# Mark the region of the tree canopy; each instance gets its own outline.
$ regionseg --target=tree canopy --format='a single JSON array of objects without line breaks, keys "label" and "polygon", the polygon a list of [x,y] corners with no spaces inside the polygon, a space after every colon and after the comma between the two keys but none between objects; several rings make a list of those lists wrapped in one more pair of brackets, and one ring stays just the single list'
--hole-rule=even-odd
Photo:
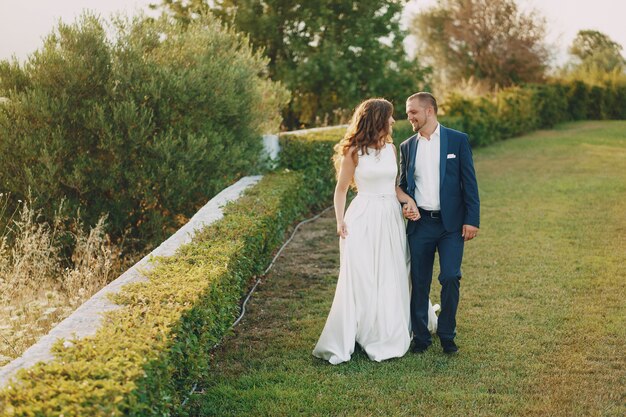
[{"label": "tree canopy", "polygon": [[570,46],[569,52],[579,60],[579,66],[588,69],[595,68],[608,72],[622,69],[626,66],[626,62],[621,53],[623,48],[620,44],[614,41],[608,36],[601,32],[593,30],[580,30]]},{"label": "tree canopy", "polygon": [[521,12],[514,0],[439,0],[437,4],[414,16],[410,30],[418,39],[418,55],[434,66],[434,72],[442,83],[448,85],[472,78],[489,86],[507,86],[518,83],[539,81],[543,79],[550,54],[544,40],[546,31],[546,22],[536,11]]},{"label": "tree canopy", "polygon": [[161,6],[177,19],[187,22],[207,9],[236,29],[248,34],[253,45],[270,59],[269,70],[271,79],[283,82],[292,94],[291,102],[283,113],[285,125],[290,128],[309,125],[340,122],[361,99],[370,96],[382,96],[402,104],[408,94],[422,86],[425,71],[407,58],[403,46],[406,33],[400,29],[400,16],[406,0],[323,0],[312,2],[289,0],[194,0],[190,1],[164,0]]}]

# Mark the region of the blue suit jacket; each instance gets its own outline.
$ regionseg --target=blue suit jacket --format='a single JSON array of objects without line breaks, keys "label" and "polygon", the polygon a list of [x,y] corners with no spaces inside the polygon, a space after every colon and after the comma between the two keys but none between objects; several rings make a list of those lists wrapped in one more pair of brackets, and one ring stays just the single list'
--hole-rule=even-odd
[{"label": "blue suit jacket", "polygon": [[[479,211],[480,207],[478,190],[471,150],[467,134],[440,125],[440,197],[442,222],[446,231],[450,232],[460,230],[465,223],[479,228]],[[399,186],[414,199],[416,186],[414,177],[416,156],[418,145],[417,134],[404,141],[400,146],[400,171]],[[411,234],[415,229],[417,222],[408,221],[406,233]]]}]

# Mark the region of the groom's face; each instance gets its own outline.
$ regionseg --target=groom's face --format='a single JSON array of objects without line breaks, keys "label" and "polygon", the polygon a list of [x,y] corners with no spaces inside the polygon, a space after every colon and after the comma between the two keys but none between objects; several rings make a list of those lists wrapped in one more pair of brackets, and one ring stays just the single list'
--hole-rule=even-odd
[{"label": "groom's face", "polygon": [[407,101],[406,106],[406,112],[408,120],[411,124],[414,132],[417,132],[425,126],[428,120],[429,116],[428,110],[418,99],[415,99]]}]

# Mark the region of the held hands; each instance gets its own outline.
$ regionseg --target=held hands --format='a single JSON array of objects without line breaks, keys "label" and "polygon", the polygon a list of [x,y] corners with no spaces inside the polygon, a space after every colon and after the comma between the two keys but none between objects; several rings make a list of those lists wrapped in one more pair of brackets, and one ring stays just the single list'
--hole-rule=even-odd
[{"label": "held hands", "polygon": [[472,239],[477,236],[478,232],[478,228],[474,226],[465,224],[467,225],[463,225],[462,230],[462,236],[464,239],[464,241],[468,241]]},{"label": "held hands", "polygon": [[410,220],[415,221],[419,220],[420,218],[420,214],[416,204],[414,200],[413,199],[409,199],[406,204],[403,205],[402,210],[404,217]]},{"label": "held hands", "polygon": [[337,234],[340,238],[345,239],[348,234],[347,227],[344,221],[342,221],[337,223]]}]

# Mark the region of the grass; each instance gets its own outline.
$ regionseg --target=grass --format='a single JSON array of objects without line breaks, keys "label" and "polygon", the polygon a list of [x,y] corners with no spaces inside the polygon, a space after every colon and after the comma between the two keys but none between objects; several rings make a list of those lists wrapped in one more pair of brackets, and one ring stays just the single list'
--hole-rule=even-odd
[{"label": "grass", "polygon": [[[423,355],[411,355],[377,364],[358,352],[349,363],[334,367],[310,355],[322,328],[333,296],[338,267],[338,253],[332,212],[302,229],[252,299],[245,319],[214,352],[214,365],[189,402],[191,415],[309,415],[588,416],[621,416],[626,414],[626,364],[624,353],[626,332],[626,135],[626,122],[585,122],[565,124],[552,131],[541,131],[474,151],[482,203],[482,225],[479,237],[466,245],[458,320],[459,355],[445,357],[437,343]],[[439,286],[435,281],[431,298],[437,302]]]},{"label": "grass", "polygon": [[[120,251],[109,240],[105,232],[105,218],[101,217],[97,224],[85,232],[83,223],[77,218],[70,220],[58,214],[52,224],[41,221],[39,212],[33,209],[30,201],[18,201],[18,208],[13,212],[7,210],[10,197],[0,193],[0,367],[19,356],[92,295],[114,278],[123,265],[118,256]],[[62,242],[72,241],[70,260],[65,259],[66,251]]]}]

